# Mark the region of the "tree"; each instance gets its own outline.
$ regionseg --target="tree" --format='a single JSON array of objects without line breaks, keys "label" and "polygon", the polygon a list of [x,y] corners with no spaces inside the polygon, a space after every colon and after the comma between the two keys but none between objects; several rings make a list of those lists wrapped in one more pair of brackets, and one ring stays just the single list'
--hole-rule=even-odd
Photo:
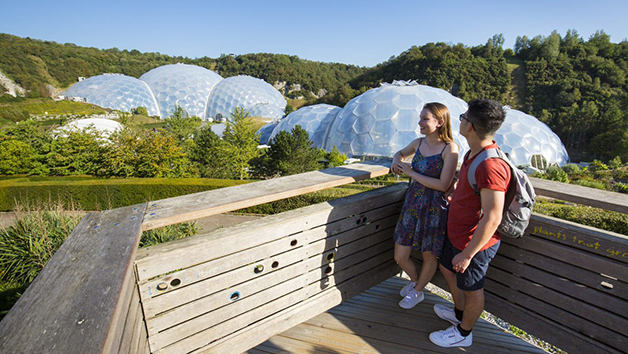
[{"label": "tree", "polygon": [[219,178],[228,179],[232,177],[229,170],[224,168],[228,163],[228,149],[225,142],[215,133],[211,130],[210,126],[205,126],[199,130],[198,134],[195,136],[191,156],[192,161],[198,165],[200,176],[206,178]]},{"label": "tree", "polygon": [[308,133],[299,124],[293,128],[291,132],[281,131],[276,135],[267,152],[266,157],[261,163],[261,168],[268,176],[279,175],[283,176],[301,173],[316,170],[320,168],[319,160],[323,157],[322,151],[312,146]]},{"label": "tree", "polygon": [[165,123],[164,128],[167,132],[171,133],[174,137],[184,148],[188,149],[193,141],[194,137],[202,123],[202,120],[198,117],[193,116],[191,117],[187,117],[182,108],[177,105],[173,114],[169,117],[165,118]]},{"label": "tree", "polygon": [[231,115],[231,120],[226,123],[223,139],[228,150],[229,162],[227,166],[234,178],[244,179],[249,177],[250,161],[259,155],[259,151],[257,147],[259,143],[259,135],[255,132],[257,131],[249,114],[243,107],[237,107]]},{"label": "tree", "polygon": [[331,152],[327,153],[326,152],[325,158],[327,162],[326,161],[325,167],[328,168],[340,166],[344,165],[344,161],[347,160],[347,156],[345,154],[341,154],[338,150],[336,146],[334,146]]},{"label": "tree", "polygon": [[112,142],[105,155],[103,167],[98,171],[98,175],[128,177],[160,177],[171,178],[190,177],[194,172],[187,156],[182,147],[179,146],[175,138],[161,129],[155,131],[126,128],[111,135]]},{"label": "tree", "polygon": [[24,174],[28,173],[33,166],[35,158],[35,153],[34,149],[24,142],[16,140],[7,140],[3,141],[0,141],[0,175],[5,175]]},{"label": "tree", "polygon": [[50,170],[50,174],[59,176],[72,175],[95,175],[102,166],[103,160],[109,145],[105,138],[94,128],[88,128],[78,131],[74,130],[65,132],[63,136],[57,136],[51,144],[50,152],[46,156],[46,164]]}]

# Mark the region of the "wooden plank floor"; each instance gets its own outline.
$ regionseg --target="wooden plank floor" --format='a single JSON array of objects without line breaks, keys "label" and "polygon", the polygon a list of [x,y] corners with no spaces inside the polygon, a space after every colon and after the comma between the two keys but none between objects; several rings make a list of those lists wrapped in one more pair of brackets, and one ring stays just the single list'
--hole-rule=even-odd
[{"label": "wooden plank floor", "polygon": [[404,310],[397,305],[400,300],[399,291],[407,281],[403,278],[393,277],[334,308],[274,337],[246,352],[252,354],[283,353],[326,353],[330,354],[371,353],[401,354],[406,353],[453,353],[457,352],[476,353],[546,353],[541,349],[528,343],[492,324],[480,319],[473,332],[474,340],[472,347],[447,349],[441,348],[431,343],[428,338],[430,332],[450,327],[449,322],[439,319],[433,312],[434,303],[449,304],[447,301],[436,295],[426,292],[424,301],[411,310]]}]

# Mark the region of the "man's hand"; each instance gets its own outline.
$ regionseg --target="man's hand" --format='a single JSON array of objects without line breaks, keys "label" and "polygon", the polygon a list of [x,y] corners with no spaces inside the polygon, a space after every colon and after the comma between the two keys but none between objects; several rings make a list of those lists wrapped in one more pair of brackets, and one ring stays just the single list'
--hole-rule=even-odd
[{"label": "man's hand", "polygon": [[467,257],[464,252],[457,254],[452,260],[453,271],[460,273],[464,273],[468,267],[470,263],[472,257]]}]

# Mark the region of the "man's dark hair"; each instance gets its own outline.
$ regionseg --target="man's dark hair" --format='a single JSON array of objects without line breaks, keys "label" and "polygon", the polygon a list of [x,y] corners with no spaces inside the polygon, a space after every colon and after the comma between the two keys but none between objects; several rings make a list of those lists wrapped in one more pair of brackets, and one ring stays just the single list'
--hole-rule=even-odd
[{"label": "man's dark hair", "polygon": [[469,102],[467,115],[471,122],[473,122],[473,126],[478,136],[482,138],[489,136],[494,135],[501,126],[505,119],[506,114],[502,105],[502,104],[494,100],[486,99],[475,99]]}]

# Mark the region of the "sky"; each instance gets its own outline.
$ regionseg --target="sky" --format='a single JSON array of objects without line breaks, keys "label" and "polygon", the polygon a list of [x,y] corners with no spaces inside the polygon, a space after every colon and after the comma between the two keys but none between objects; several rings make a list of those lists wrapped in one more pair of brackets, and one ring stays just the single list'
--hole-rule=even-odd
[{"label": "sky", "polygon": [[178,0],[124,1],[114,0],[100,1],[0,0],[0,33],[103,49],[113,48],[151,52],[193,58],[218,57],[222,54],[270,53],[294,55],[307,60],[373,66],[401,53],[414,45],[419,46],[432,42],[461,43],[467,46],[483,45],[495,34],[504,34],[504,49],[513,47],[517,36],[549,36],[555,29],[562,37],[570,29],[574,29],[585,40],[600,29],[606,32],[615,44],[628,38],[628,1],[622,0],[539,0],[517,1],[504,0],[452,1],[371,0],[351,1],[252,0],[194,1]]}]

